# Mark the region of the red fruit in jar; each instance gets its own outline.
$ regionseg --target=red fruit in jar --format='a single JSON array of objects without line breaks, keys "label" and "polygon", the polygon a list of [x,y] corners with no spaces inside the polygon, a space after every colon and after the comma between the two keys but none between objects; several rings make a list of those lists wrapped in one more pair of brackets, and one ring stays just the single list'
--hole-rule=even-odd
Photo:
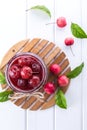
[{"label": "red fruit in jar", "polygon": [[38,72],[39,74],[40,70],[40,65],[38,63],[34,63],[33,62],[32,67],[33,72]]},{"label": "red fruit in jar", "polygon": [[22,67],[26,65],[28,65],[28,67],[31,63],[31,59],[27,57],[22,57],[18,59],[18,64]]},{"label": "red fruit in jar", "polygon": [[69,79],[64,75],[60,75],[62,76],[59,76],[57,80],[58,84],[60,87],[64,87],[68,85],[69,83]]},{"label": "red fruit in jar", "polygon": [[57,64],[52,64],[50,67],[50,71],[56,75],[59,73],[60,73],[61,69],[59,65]]},{"label": "red fruit in jar", "polygon": [[12,65],[9,71],[9,75],[12,79],[16,79],[20,77],[20,68],[16,65]]},{"label": "red fruit in jar", "polygon": [[40,78],[37,76],[33,75],[33,77],[28,81],[30,82],[28,82],[31,87],[37,87],[37,84],[38,86],[40,82]]},{"label": "red fruit in jar", "polygon": [[56,21],[57,26],[61,28],[65,27],[67,24],[65,17],[59,17]]},{"label": "red fruit in jar", "polygon": [[24,79],[18,79],[17,84],[17,86],[22,87],[26,87],[27,83],[28,82]]},{"label": "red fruit in jar", "polygon": [[21,77],[24,79],[28,79],[32,76],[32,72],[33,73],[31,68],[27,66],[24,66],[21,70]]},{"label": "red fruit in jar", "polygon": [[26,64],[25,58],[21,57],[23,58],[19,58],[18,60],[18,64],[21,66],[27,65]]},{"label": "red fruit in jar", "polygon": [[30,66],[33,61],[31,58],[27,57],[25,58],[26,64],[26,65]]},{"label": "red fruit in jar", "polygon": [[64,42],[66,46],[69,46],[74,44],[74,38],[70,37],[67,37]]},{"label": "red fruit in jar", "polygon": [[44,90],[47,94],[53,94],[55,91],[55,85],[53,83],[49,82],[46,84],[45,83]]}]

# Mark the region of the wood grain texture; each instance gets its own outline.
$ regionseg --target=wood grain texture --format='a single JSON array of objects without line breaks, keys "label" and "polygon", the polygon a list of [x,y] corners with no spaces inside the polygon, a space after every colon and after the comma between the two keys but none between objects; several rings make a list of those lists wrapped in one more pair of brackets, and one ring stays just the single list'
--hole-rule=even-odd
[{"label": "wood grain texture", "polygon": [[12,47],[11,47],[3,58],[3,60],[1,62],[0,69],[2,69],[14,55],[18,52],[19,52],[22,47],[26,44],[28,44],[26,43],[30,40],[28,39],[26,40],[24,40],[17,43]]},{"label": "wood grain texture", "polygon": [[[54,80],[56,78],[49,72],[49,68],[50,64],[51,64],[55,63],[60,64],[61,68],[60,76],[62,74],[66,74],[70,71],[69,62],[67,58],[66,57],[65,53],[61,51],[62,50],[58,47],[55,47],[55,44],[51,42],[48,41],[48,40],[37,38],[35,38],[31,40],[24,40],[16,44],[12,47],[10,49],[6,54],[3,59],[1,63],[0,69],[1,67],[2,71],[4,70],[3,67],[5,68],[5,66],[7,63],[16,53],[21,52],[31,52],[36,54],[40,56],[44,61],[48,68],[48,81],[50,81],[50,82]],[[54,93],[53,95],[49,95],[44,92],[43,87],[42,85],[42,88],[39,90],[38,91],[42,92],[44,95],[44,102],[39,101],[36,97],[32,97],[28,98],[27,96],[27,98],[25,97],[17,100],[13,100],[13,103],[18,106],[19,106],[24,109],[29,109],[34,111],[35,110],[42,109],[40,110],[46,109],[53,106],[54,104],[55,106]],[[63,92],[66,92],[68,88],[68,86],[64,88]],[[7,85],[2,85],[2,88],[5,88],[6,86]]]}]

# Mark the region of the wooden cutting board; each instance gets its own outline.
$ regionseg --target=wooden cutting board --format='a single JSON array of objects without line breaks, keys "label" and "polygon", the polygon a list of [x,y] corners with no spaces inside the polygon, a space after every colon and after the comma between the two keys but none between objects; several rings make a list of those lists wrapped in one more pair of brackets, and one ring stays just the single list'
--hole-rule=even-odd
[{"label": "wooden cutting board", "polygon": [[[50,64],[55,63],[59,64],[61,67],[61,71],[60,75],[62,74],[66,74],[71,71],[70,67],[69,66],[69,61],[66,56],[64,52],[57,46],[53,43],[48,41],[48,40],[37,38],[33,38],[35,39],[28,39],[21,41],[17,43],[8,50],[8,51],[2,60],[0,67],[0,69],[4,74],[5,68],[5,67],[8,62],[16,53],[23,52],[32,52],[40,56],[44,61],[48,68]],[[41,102],[34,97],[29,97],[31,98],[26,97],[16,100],[12,100],[12,101],[15,105],[19,106],[24,109],[37,110],[39,109],[42,110],[52,107],[54,104],[55,106],[54,93],[53,95],[49,95],[44,92],[43,87],[39,90],[39,91],[43,93],[44,93],[45,99],[44,97],[44,102]],[[49,72],[48,79],[48,81],[53,81],[55,77]],[[6,83],[5,85],[2,85],[2,88],[9,89],[9,87]],[[67,87],[63,88],[62,89],[64,93],[67,91],[69,84]]]}]

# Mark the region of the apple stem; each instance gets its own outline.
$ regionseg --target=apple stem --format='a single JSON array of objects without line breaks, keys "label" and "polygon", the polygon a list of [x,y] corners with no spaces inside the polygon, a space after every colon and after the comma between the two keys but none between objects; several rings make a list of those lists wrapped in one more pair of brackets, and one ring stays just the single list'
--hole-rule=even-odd
[{"label": "apple stem", "polygon": [[45,24],[47,25],[52,24],[57,24],[54,22],[50,23]]},{"label": "apple stem", "polygon": [[71,46],[70,45],[70,49],[73,56],[75,56],[75,54],[74,54]]}]

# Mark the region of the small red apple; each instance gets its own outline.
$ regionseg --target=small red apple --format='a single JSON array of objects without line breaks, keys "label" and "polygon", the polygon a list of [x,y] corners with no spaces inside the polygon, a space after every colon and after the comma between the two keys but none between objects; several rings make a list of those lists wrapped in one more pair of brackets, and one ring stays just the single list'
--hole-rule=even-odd
[{"label": "small red apple", "polygon": [[50,71],[56,75],[60,73],[61,69],[59,65],[57,64],[52,64],[50,67]]},{"label": "small red apple", "polygon": [[55,85],[53,83],[49,82],[46,84],[45,83],[44,90],[47,94],[53,94],[55,91]]},{"label": "small red apple", "polygon": [[57,81],[59,86],[62,87],[66,87],[69,83],[69,79],[66,77],[68,76],[62,75],[58,77]]}]

